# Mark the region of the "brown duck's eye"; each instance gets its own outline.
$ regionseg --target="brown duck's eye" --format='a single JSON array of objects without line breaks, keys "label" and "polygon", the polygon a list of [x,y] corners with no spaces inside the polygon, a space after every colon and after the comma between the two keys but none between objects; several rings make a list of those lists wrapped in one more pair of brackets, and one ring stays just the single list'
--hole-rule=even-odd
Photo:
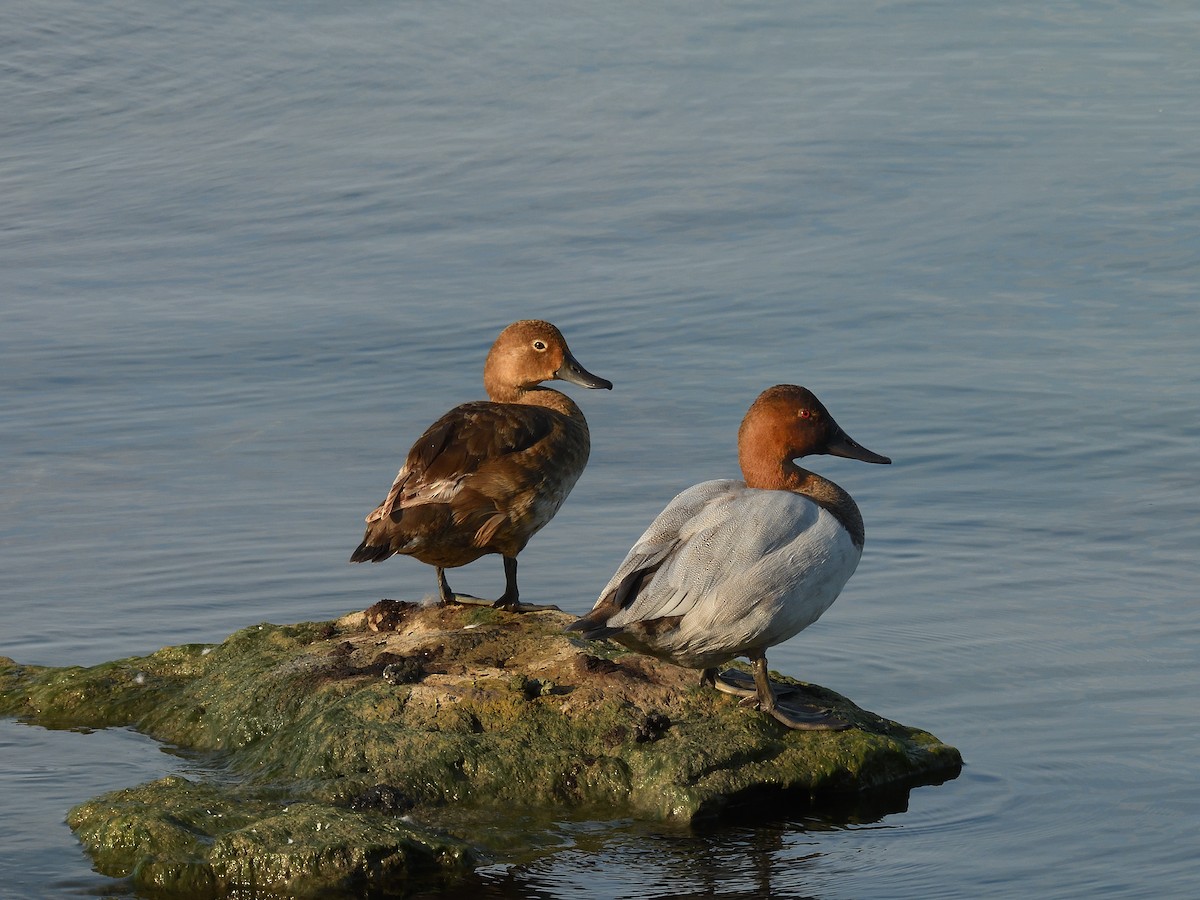
[{"label": "brown duck's eye", "polygon": [[797,413],[797,417],[801,419],[808,419],[812,417],[813,413],[807,408],[800,408]]},{"label": "brown duck's eye", "polygon": [[537,351],[542,352],[547,349],[547,345],[543,340],[538,339],[533,342],[533,348]]}]

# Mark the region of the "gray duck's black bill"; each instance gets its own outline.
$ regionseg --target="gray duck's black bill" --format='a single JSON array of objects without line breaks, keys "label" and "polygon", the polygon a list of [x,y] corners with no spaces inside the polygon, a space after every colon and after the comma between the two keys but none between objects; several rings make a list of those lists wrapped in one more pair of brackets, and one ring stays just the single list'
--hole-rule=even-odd
[{"label": "gray duck's black bill", "polygon": [[875,453],[859,444],[851,438],[839,427],[835,426],[834,430],[827,441],[825,450],[826,454],[877,464],[891,464],[891,458]]}]

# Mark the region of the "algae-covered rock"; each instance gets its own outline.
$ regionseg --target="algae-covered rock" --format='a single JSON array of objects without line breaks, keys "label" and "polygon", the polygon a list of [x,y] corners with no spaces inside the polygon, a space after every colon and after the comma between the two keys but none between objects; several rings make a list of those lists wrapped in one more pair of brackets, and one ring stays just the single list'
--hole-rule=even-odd
[{"label": "algae-covered rock", "polygon": [[294,896],[324,896],[334,890],[383,888],[422,870],[470,867],[475,857],[465,842],[396,820],[317,803],[263,797],[238,789],[196,784],[175,776],[100,797],[72,809],[67,822],[91,853],[101,873],[119,878],[130,877],[140,886],[195,897],[224,895],[242,890],[269,890]]},{"label": "algae-covered rock", "polygon": [[563,634],[572,617],[553,609],[514,613],[473,606],[427,607],[386,601],[332,623],[252,626],[213,646],[186,645],[88,668],[29,668],[0,659],[0,713],[51,727],[130,727],[185,749],[216,752],[228,777],[201,784],[175,777],[97,798],[72,811],[69,822],[102,871],[160,891],[215,895],[246,889],[316,895],[333,887],[391,884],[420,870],[468,868],[488,847],[464,822],[501,819],[519,810],[596,811],[597,818],[636,817],[687,822],[723,814],[751,801],[810,805],[815,800],[954,777],[962,764],[958,752],[927,733],[883,719],[820,687],[803,685],[810,698],[856,726],[845,732],[797,732],[698,683],[695,672]]}]

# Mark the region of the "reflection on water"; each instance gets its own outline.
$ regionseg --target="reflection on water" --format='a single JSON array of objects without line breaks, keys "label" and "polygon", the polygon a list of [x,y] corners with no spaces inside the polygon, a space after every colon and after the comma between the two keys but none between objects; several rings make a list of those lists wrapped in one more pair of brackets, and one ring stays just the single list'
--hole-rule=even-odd
[{"label": "reflection on water", "polygon": [[[749,807],[730,821],[687,828],[672,828],[633,822],[550,822],[554,852],[547,854],[546,848],[522,854],[515,845],[511,857],[486,866],[461,883],[417,887],[405,896],[416,900],[486,898],[557,898],[573,896],[670,900],[689,898],[802,898],[824,896],[828,884],[829,838],[841,832],[877,827],[889,816],[907,811],[911,791],[899,789],[820,801],[821,815],[799,813],[794,802],[790,814],[781,807]],[[542,833],[547,823],[530,821],[528,832]],[[512,828],[511,818],[500,828]]]}]

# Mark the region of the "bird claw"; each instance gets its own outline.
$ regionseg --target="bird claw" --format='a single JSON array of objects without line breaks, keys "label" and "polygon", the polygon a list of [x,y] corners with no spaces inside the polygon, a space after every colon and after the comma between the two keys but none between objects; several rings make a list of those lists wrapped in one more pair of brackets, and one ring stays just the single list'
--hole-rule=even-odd
[{"label": "bird claw", "polygon": [[470,595],[457,593],[453,593],[442,602],[447,605],[450,604],[490,607],[494,605],[492,601]]},{"label": "bird claw", "polygon": [[561,608],[553,604],[533,604],[516,601],[507,601],[503,598],[493,601],[469,595],[454,593],[447,602],[462,605],[497,609],[512,613],[521,613],[546,610],[561,611]]},{"label": "bird claw", "polygon": [[776,704],[774,709],[764,710],[774,719],[790,729],[797,730],[824,731],[842,731],[851,728],[851,723],[835,716],[827,709],[810,706]]},{"label": "bird claw", "polygon": [[[828,709],[800,703],[774,703],[771,708],[765,708],[761,702],[752,675],[731,668],[718,674],[714,684],[717,690],[740,698],[739,706],[747,708],[758,708],[788,728],[795,730],[818,730],[841,731],[852,727],[850,723],[833,715]],[[779,684],[772,681],[771,688],[776,698],[785,698],[793,695],[799,690],[798,686]]]},{"label": "bird claw", "polygon": [[[757,691],[753,676],[737,669],[727,669],[717,675],[713,686],[719,691],[739,697],[748,697],[757,699]],[[789,697],[799,689],[794,685],[771,682],[772,689],[777,697]]]}]

